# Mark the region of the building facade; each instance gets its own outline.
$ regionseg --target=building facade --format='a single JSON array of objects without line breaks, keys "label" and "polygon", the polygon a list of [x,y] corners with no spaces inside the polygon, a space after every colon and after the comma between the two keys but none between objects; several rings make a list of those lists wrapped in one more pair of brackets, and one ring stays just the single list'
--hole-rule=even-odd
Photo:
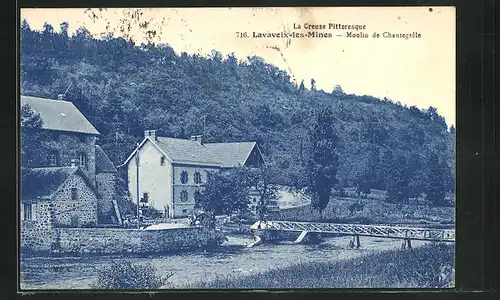
[{"label": "building facade", "polygon": [[[37,157],[30,159],[29,170],[74,167],[78,167],[79,173],[96,190],[96,195],[92,196],[88,193],[83,195],[90,195],[88,201],[94,201],[98,208],[99,220],[105,223],[113,222],[113,216],[117,214],[113,209],[112,202],[115,196],[114,183],[116,175],[116,170],[104,151],[96,143],[98,139],[99,133],[95,128],[75,106],[70,101],[49,99],[25,96],[21,96],[21,106],[27,105],[34,113],[39,115],[43,123],[41,128],[36,129],[41,137],[40,148],[44,150],[37,152]],[[65,203],[69,205],[67,215],[71,218],[70,207],[75,208],[74,201]],[[21,197],[23,202],[28,201],[22,193]],[[42,193],[37,188],[33,191],[27,192]],[[23,127],[20,134],[24,134]],[[86,212],[84,218],[88,219]]]},{"label": "building facade", "polygon": [[81,169],[75,165],[68,167],[32,168],[23,172],[21,184],[21,192],[23,200],[21,207],[21,218],[27,226],[81,227],[84,226],[96,226],[98,223],[98,200],[100,196],[95,188]]},{"label": "building facade", "polygon": [[128,185],[131,199],[136,204],[138,199],[147,199],[149,206],[154,207],[166,217],[171,218],[188,217],[194,209],[196,193],[200,193],[208,176],[211,172],[225,170],[239,166],[259,166],[264,162],[256,142],[232,143],[202,143],[202,136],[193,136],[190,140],[169,138],[156,136],[156,132],[147,130],[143,140],[136,149],[127,159],[123,165],[127,167],[128,173]]}]

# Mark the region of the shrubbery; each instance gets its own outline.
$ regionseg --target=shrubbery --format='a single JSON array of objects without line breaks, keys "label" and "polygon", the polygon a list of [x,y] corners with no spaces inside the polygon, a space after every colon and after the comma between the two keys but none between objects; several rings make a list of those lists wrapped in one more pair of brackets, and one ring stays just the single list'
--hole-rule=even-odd
[{"label": "shrubbery", "polygon": [[104,267],[98,271],[97,279],[90,287],[94,289],[157,289],[163,286],[166,282],[174,273],[169,273],[166,277],[162,277],[156,274],[156,270],[149,262],[142,264],[133,264],[129,261],[125,260],[114,260],[110,266]]}]

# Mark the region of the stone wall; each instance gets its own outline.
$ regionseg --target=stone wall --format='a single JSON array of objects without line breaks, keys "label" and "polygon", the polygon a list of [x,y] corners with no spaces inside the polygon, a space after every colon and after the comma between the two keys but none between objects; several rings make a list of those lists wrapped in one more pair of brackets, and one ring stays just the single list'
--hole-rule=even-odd
[{"label": "stone wall", "polygon": [[107,216],[114,215],[113,209],[113,205],[112,200],[116,198],[115,187],[115,181],[116,173],[100,173],[96,175],[97,189],[99,193],[103,198],[98,200],[98,212],[99,216]]},{"label": "stone wall", "polygon": [[36,239],[29,235],[29,232],[25,230],[21,246],[22,252],[26,255],[34,254],[69,255],[109,255],[126,254],[133,255],[170,253],[184,250],[217,246],[223,242],[224,238],[222,233],[201,228],[188,228],[156,230],[122,229],[102,228],[54,228],[44,235]]},{"label": "stone wall", "polygon": [[[50,203],[48,204],[52,213],[52,223],[56,226],[62,225],[76,227],[94,222],[96,225],[98,221],[97,208],[97,203],[98,199],[93,190],[89,187],[81,176],[77,174],[73,174],[56,193]],[[77,188],[77,199],[72,201],[71,194],[71,188]]]},{"label": "stone wall", "polygon": [[39,253],[50,251],[51,247],[52,233],[52,229],[49,222],[45,220],[23,220],[21,226],[21,251],[30,250],[30,252]]},{"label": "stone wall", "polygon": [[67,132],[45,131],[45,141],[43,142],[43,146],[46,151],[47,156],[41,159],[41,165],[36,167],[45,167],[49,166],[48,156],[51,151],[54,151],[58,153],[58,166],[71,166],[71,159],[78,159],[78,153],[82,152],[86,154],[87,158],[87,163],[85,167],[82,167],[82,171],[87,175],[93,184],[95,184],[95,136],[87,134]]}]

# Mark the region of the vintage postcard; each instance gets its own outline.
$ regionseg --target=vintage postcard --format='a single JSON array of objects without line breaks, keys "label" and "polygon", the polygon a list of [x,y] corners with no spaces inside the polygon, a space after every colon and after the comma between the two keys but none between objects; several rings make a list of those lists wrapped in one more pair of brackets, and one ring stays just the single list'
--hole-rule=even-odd
[{"label": "vintage postcard", "polygon": [[154,8],[20,9],[20,113],[21,143],[19,215],[19,286],[21,291],[125,289],[156,290],[180,289],[419,288],[449,288],[455,286],[455,7],[291,7],[285,8]]}]

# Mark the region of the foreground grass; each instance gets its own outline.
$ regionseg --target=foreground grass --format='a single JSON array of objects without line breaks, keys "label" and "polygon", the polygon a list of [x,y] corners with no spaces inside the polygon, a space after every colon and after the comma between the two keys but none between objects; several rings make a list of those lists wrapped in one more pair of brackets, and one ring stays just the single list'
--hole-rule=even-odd
[{"label": "foreground grass", "polygon": [[317,263],[299,263],[292,266],[270,270],[262,273],[237,277],[231,276],[221,277],[209,282],[201,282],[190,285],[186,288],[210,289],[217,288],[230,289],[234,288],[241,289],[269,289],[276,288],[280,289],[297,288],[441,288],[454,286],[454,245],[433,244],[420,247],[413,250],[392,250],[344,261]]}]

